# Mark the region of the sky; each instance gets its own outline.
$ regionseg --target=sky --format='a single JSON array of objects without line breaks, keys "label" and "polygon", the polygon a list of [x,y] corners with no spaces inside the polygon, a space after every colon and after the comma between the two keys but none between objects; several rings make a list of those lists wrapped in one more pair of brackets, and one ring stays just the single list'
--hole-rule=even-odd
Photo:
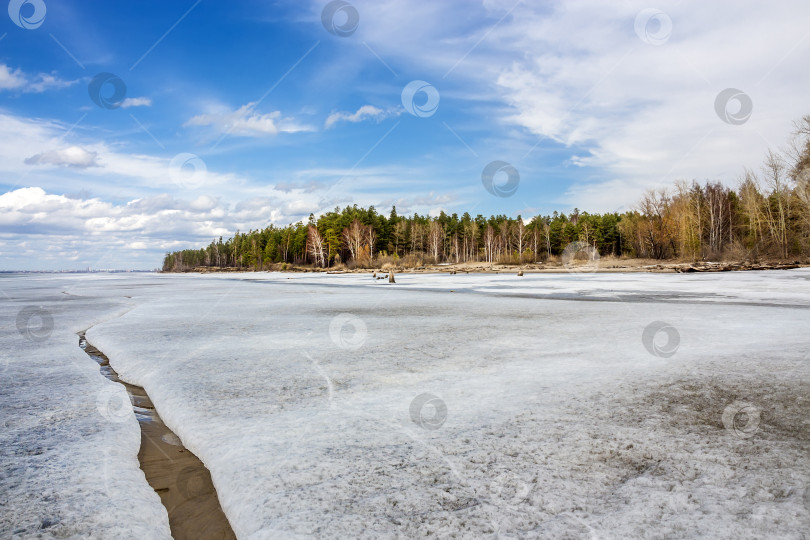
[{"label": "sky", "polygon": [[160,267],[165,251],[202,246],[218,237],[274,224],[282,226],[347,205],[373,206],[386,215],[395,204],[399,214],[477,213],[530,217],[557,211],[621,212],[632,209],[645,190],[673,185],[676,180],[719,181],[734,187],[746,167],[757,170],[766,151],[783,147],[797,119],[810,112],[810,4],[806,0],[693,2],[456,0],[257,1],[166,0],[10,0],[0,35],[0,270],[151,269]]}]

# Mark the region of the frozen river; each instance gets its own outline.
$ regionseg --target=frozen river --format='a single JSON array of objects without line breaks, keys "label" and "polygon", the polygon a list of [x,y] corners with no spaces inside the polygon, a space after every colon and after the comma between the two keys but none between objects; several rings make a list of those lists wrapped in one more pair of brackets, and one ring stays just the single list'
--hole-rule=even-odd
[{"label": "frozen river", "polygon": [[164,421],[209,469],[223,509],[238,538],[805,538],[810,527],[810,270],[704,274],[397,275],[396,285],[364,274],[74,275],[0,275],[2,330],[0,434],[0,537],[29,537],[168,538],[167,512],[138,467],[139,427],[131,409],[119,407],[124,389],[99,375],[98,367],[77,345],[80,331],[107,356],[122,380],[144,387]]}]

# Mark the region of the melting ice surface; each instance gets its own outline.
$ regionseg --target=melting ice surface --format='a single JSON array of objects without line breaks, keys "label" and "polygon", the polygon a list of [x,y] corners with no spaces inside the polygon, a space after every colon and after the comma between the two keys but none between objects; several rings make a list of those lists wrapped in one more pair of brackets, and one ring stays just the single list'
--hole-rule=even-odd
[{"label": "melting ice surface", "polygon": [[[138,427],[134,416],[110,408],[110,384],[77,346],[75,333],[89,327],[87,338],[106,354],[121,378],[145,388],[165,422],[209,468],[226,515],[239,538],[340,538],[415,537],[466,538],[803,537],[810,523],[810,271],[804,270],[686,275],[655,274],[399,275],[393,285],[365,274],[39,275],[2,277],[3,354],[1,488],[8,502],[0,512],[0,534],[161,538],[169,535],[165,511],[137,468]],[[23,335],[14,321],[27,305],[43,309],[53,316],[53,330],[46,339]]]}]

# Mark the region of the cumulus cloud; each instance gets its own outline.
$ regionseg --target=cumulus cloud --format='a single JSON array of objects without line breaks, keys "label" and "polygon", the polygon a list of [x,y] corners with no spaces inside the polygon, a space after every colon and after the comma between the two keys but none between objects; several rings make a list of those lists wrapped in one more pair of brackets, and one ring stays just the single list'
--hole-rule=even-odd
[{"label": "cumulus cloud", "polygon": [[78,81],[69,81],[61,79],[52,74],[42,73],[35,75],[30,75],[26,74],[19,68],[13,69],[5,64],[0,64],[0,90],[14,90],[27,93],[41,93],[47,90],[54,89],[65,88],[77,83]]},{"label": "cumulus cloud", "polygon": [[[338,168],[275,171],[258,182],[232,172],[219,172],[209,166],[203,182],[190,188],[182,180],[173,178],[171,167],[172,157],[125,152],[104,142],[75,144],[71,146],[58,146],[69,127],[58,122],[36,119],[26,119],[0,112],[0,174],[8,178],[25,178],[27,182],[49,194],[66,193],[65,198],[76,201],[129,199],[124,212],[126,218],[115,222],[115,216],[101,211],[96,212],[101,219],[96,225],[116,227],[126,222],[134,225],[133,232],[143,236],[150,235],[147,228],[139,228],[135,215],[158,215],[158,222],[174,223],[177,210],[188,209],[193,217],[174,230],[178,238],[196,237],[195,232],[214,225],[231,232],[266,226],[271,222],[279,225],[297,221],[325,208],[330,210],[335,206],[321,204],[325,193],[338,198],[344,203],[379,204],[380,193],[387,193],[392,185],[405,185],[397,177],[408,176],[408,189],[416,194],[424,189],[416,180],[429,175],[426,170],[393,166]],[[17,230],[24,234],[33,233],[25,220],[17,223]]]},{"label": "cumulus cloud", "polygon": [[72,146],[58,150],[53,150],[36,154],[24,160],[24,163],[31,165],[50,165],[68,167],[83,169],[100,166],[97,162],[98,154],[97,152],[88,151],[78,146]]},{"label": "cumulus cloud", "polygon": [[96,198],[82,200],[50,193],[38,187],[28,187],[10,191],[0,196],[0,230],[4,231],[0,253],[5,261],[5,268],[72,268],[79,267],[108,268],[154,268],[159,265],[160,254],[166,250],[196,244],[219,235],[229,235],[230,228],[224,212],[217,213],[215,208],[198,209],[186,202],[166,196],[149,197],[118,206]]},{"label": "cumulus cloud", "polygon": [[367,120],[374,120],[379,122],[389,117],[398,116],[402,113],[402,108],[392,108],[385,110],[379,108],[372,105],[364,105],[354,113],[343,111],[334,112],[328,116],[324,126],[328,129],[335,124],[342,121],[353,123],[358,123]]},{"label": "cumulus cloud", "polygon": [[26,85],[27,81],[24,75],[20,69],[13,70],[4,64],[0,64],[0,89],[7,90],[18,89]]},{"label": "cumulus cloud", "polygon": [[140,107],[150,107],[152,104],[152,100],[147,97],[137,97],[135,98],[126,98],[121,104],[121,108]]},{"label": "cumulus cloud", "polygon": [[111,235],[110,239],[131,240],[131,233],[154,239],[198,239],[226,235],[237,227],[266,218],[272,210],[280,206],[279,201],[272,198],[250,202],[233,210],[229,204],[214,200],[200,199],[189,202],[164,194],[137,199],[118,205],[95,198],[81,200],[47,192],[40,187],[28,187],[14,190],[0,195],[0,225],[8,230],[25,231],[30,234],[91,235],[102,233]]},{"label": "cumulus cloud", "polygon": [[186,179],[172,168],[172,155],[152,155],[140,153],[128,153],[103,141],[89,142],[67,146],[62,141],[72,127],[55,121],[23,118],[0,112],[0,174],[8,178],[25,177],[30,184],[37,185],[49,191],[62,190],[72,192],[90,189],[103,196],[118,198],[131,195],[133,199],[143,194],[156,191],[189,193],[196,196],[203,192],[231,193],[245,186],[247,179],[234,173],[209,171],[190,188]]},{"label": "cumulus cloud", "polygon": [[186,122],[184,126],[212,126],[219,132],[236,136],[255,137],[262,137],[274,135],[281,133],[293,133],[315,131],[314,127],[303,124],[290,117],[283,117],[281,111],[276,111],[264,114],[256,112],[256,102],[251,102],[234,111],[220,109],[216,111],[195,116]]}]

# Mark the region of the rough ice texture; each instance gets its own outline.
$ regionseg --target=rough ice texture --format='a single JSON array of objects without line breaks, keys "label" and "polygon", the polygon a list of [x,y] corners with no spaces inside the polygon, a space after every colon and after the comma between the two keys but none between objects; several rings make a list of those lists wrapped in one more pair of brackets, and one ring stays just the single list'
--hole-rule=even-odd
[{"label": "rough ice texture", "polygon": [[[209,468],[225,513],[239,538],[351,537],[542,538],[805,538],[810,522],[810,428],[809,363],[810,271],[683,274],[397,275],[396,285],[364,275],[265,274],[163,275],[126,278],[86,287],[97,303],[113,304],[126,294],[129,312],[90,328],[87,338],[107,354],[122,379],[144,386],[165,422]],[[662,331],[644,346],[644,330],[655,321],[667,322],[677,333],[677,348]],[[150,524],[151,499],[131,506]],[[427,404],[412,417],[411,405],[422,394]],[[444,405],[447,417],[439,425],[431,415]]]},{"label": "rough ice texture", "polygon": [[[104,378],[99,372],[98,365],[78,347],[79,339],[76,333],[104,320],[120,316],[135,305],[116,290],[123,280],[111,280],[103,276],[0,276],[0,316],[4,322],[0,330],[0,372],[2,379],[0,386],[0,532],[1,538],[171,538],[167,516],[158,496],[147,483],[136,458],[140,445],[140,429],[131,410],[122,407],[119,416],[103,416],[98,410],[98,396],[109,396],[128,402],[124,388]],[[52,333],[38,331],[41,318],[37,315],[29,328],[45,339],[28,339],[17,328],[18,312],[29,307],[46,311],[53,319]]]}]

